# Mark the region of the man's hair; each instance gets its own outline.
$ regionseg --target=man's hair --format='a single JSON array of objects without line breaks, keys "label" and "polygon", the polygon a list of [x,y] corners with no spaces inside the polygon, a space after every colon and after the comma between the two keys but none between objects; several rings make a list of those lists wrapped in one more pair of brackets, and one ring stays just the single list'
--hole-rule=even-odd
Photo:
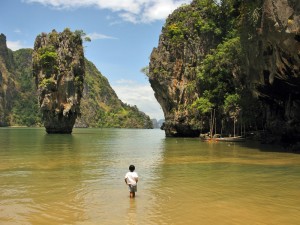
[{"label": "man's hair", "polygon": [[130,164],[129,169],[132,173],[135,169],[135,166],[134,165],[131,165]]}]

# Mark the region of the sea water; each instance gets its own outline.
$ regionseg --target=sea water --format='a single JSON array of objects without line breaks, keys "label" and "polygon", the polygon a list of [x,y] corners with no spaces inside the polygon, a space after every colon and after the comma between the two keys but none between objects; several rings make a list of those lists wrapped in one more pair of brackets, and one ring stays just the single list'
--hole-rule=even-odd
[{"label": "sea water", "polygon": [[[278,147],[260,145],[249,142],[241,143],[202,142],[197,138],[166,138],[162,130],[116,129],[74,129],[72,135],[47,134],[43,128],[0,128],[0,224],[6,225],[19,224],[25,225],[97,224],[146,224],[161,224],[250,225],[284,225],[300,225],[300,154],[280,153]],[[124,178],[130,164],[134,164],[139,175],[138,190],[135,199],[130,199],[129,194]]]}]

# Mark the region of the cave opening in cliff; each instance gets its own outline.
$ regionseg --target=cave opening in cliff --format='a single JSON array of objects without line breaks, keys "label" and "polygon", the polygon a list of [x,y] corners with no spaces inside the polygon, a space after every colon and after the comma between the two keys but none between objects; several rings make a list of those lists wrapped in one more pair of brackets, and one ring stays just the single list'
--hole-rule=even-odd
[{"label": "cave opening in cliff", "polygon": [[300,35],[298,34],[296,35],[295,35],[294,39],[299,42],[300,42]]}]

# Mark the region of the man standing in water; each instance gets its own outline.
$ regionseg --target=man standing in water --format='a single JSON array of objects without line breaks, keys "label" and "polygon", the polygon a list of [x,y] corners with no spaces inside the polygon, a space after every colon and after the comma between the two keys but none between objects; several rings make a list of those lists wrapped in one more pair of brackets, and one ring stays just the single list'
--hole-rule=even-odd
[{"label": "man standing in water", "polygon": [[137,192],[137,185],[138,179],[138,175],[135,171],[135,167],[134,165],[130,165],[129,168],[129,172],[126,173],[125,178],[125,183],[128,185],[130,193],[130,198],[134,198],[135,196],[135,192]]}]

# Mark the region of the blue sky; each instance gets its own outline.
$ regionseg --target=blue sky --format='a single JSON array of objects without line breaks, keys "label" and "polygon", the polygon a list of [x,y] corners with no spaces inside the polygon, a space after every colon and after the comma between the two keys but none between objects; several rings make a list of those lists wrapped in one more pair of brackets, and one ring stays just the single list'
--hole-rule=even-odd
[{"label": "blue sky", "polygon": [[131,105],[135,105],[152,118],[160,119],[164,117],[161,109],[155,98],[147,77],[139,70],[149,64],[149,57],[153,48],[157,46],[160,33],[166,18],[175,8],[185,3],[190,3],[192,0],[0,0],[0,12],[1,16],[0,25],[0,32],[6,35],[8,47],[14,50],[21,48],[33,48],[35,37],[42,32],[50,32],[54,29],[59,32],[64,30],[67,27],[73,30],[82,30],[93,40],[88,43],[84,43],[85,47],[85,55],[88,60],[92,61],[103,75],[108,78],[109,82],[121,100]]}]

